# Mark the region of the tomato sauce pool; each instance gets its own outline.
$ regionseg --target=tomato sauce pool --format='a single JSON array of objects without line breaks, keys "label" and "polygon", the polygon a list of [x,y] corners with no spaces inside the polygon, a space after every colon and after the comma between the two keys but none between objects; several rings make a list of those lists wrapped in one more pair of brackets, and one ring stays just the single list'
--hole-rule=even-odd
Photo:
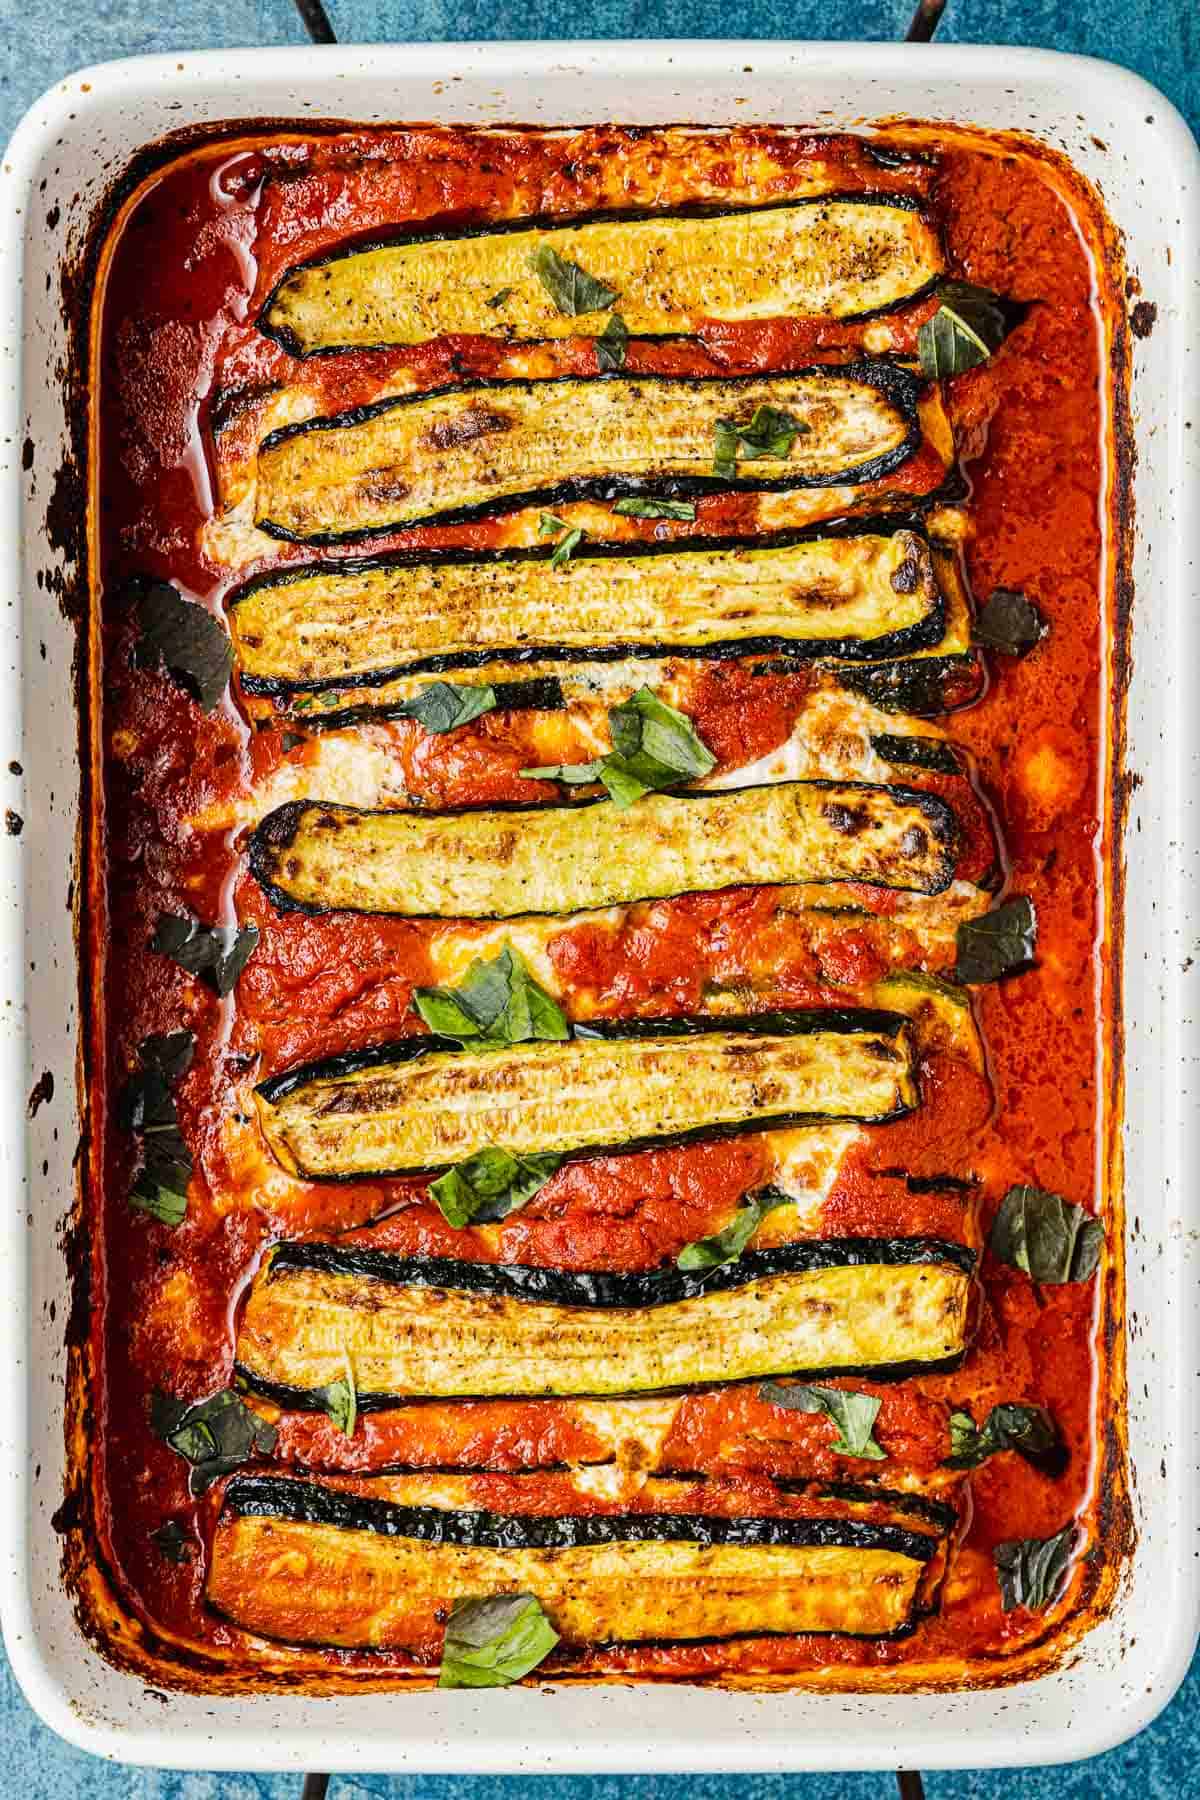
[{"label": "tomato sauce pool", "polygon": [[[257,784],[308,753],[230,696],[207,715],[161,671],[135,665],[132,577],[161,579],[217,612],[236,579],[301,553],[247,538],[236,571],[224,551],[247,514],[238,476],[265,405],[302,370],[313,411],[334,411],[391,382],[427,383],[504,369],[508,347],[470,339],[297,362],[254,327],[254,312],[284,267],[327,246],[403,220],[582,210],[636,195],[652,176],[663,199],[734,181],[764,143],[785,165],[819,153],[842,161],[845,191],[885,182],[858,148],[745,131],[693,151],[665,151],[656,133],[498,134],[481,153],[468,137],[429,129],[213,143],[162,169],[121,212],[111,240],[98,333],[98,807],[90,850],[96,951],[92,1182],[98,1391],[93,1397],[97,1544],[125,1607],[168,1639],[208,1649],[253,1673],[254,1651],[203,1605],[209,1500],[189,1494],[187,1466],[150,1427],[152,1394],[197,1401],[230,1380],[235,1309],[266,1246],[279,1237],[358,1228],[437,1254],[455,1239],[415,1181],[324,1187],[275,1179],[245,1105],[256,1072],[415,1029],[408,997],[430,974],[430,927],[389,919],[280,917],[244,871],[245,808]],[[889,1130],[883,1166],[967,1172],[978,1178],[984,1230],[1008,1186],[1027,1181],[1104,1211],[1103,908],[1107,425],[1103,271],[1087,197],[1037,154],[962,134],[888,173],[887,187],[929,195],[942,221],[953,271],[1022,304],[1022,319],[997,356],[947,385],[947,401],[970,490],[966,570],[977,601],[998,587],[1022,589],[1051,624],[1035,655],[998,659],[984,697],[943,722],[972,759],[982,836],[993,807],[1011,889],[1034,899],[1040,928],[1036,969],[974,992],[987,1073],[926,1070],[928,1106]],[[948,1680],[977,1678],[1044,1629],[1036,1614],[1002,1614],[989,1552],[1000,1539],[1049,1535],[1076,1513],[1094,1532],[1103,1449],[1094,1420],[1098,1345],[1095,1284],[1041,1287],[984,1256],[977,1337],[962,1369],[890,1389],[894,1440],[919,1447],[930,1411],[1022,1397],[1054,1413],[1070,1456],[1056,1478],[1009,1454],[977,1469],[940,1611],[897,1642],[814,1637],[596,1652],[576,1667],[660,1676],[920,1668]],[[644,1267],[726,1216],[729,1192],[754,1184],[757,1139],[581,1165],[470,1254],[586,1267]],[[732,930],[747,956],[768,927],[790,1004],[818,1004],[881,973],[868,920],[831,972],[742,895],[662,904],[614,947],[567,931],[554,951],[561,981],[599,996],[598,1009],[693,1010]],[[181,1128],[196,1160],[187,1220],[171,1232],[126,1204],[136,1152],[113,1103],[148,1034],[192,1030],[196,1055],[176,1094]],[[527,797],[528,722],[507,714],[438,740],[405,723],[390,738],[396,758],[436,802]],[[747,677],[732,666],[699,683],[692,722],[726,767],[749,761],[784,741],[806,693],[803,676]],[[862,327],[770,323],[702,330],[690,344],[631,345],[631,367],[740,371],[843,356]],[[261,942],[235,995],[223,1000],[148,945],[160,912],[258,924]],[[906,1220],[886,1183],[851,1157],[827,1203],[827,1218],[860,1232],[926,1228],[937,1208]],[[742,1400],[732,1392],[677,1423],[693,1468],[714,1456]],[[505,527],[490,522],[396,534],[388,544],[498,544]],[[511,1402],[504,1427],[511,1467],[536,1445],[547,1414]],[[909,354],[933,303],[916,302],[893,321],[890,350]],[[544,369],[592,367],[590,349],[571,342],[532,355]],[[742,499],[704,501],[704,523],[736,530]],[[311,1444],[325,1421],[283,1420],[280,1446]],[[174,1561],[153,1537],[168,1517],[180,1524],[186,1550]],[[622,521],[630,536],[682,536],[675,525]],[[329,1651],[329,1665],[353,1669],[372,1659]],[[404,1461],[403,1427],[387,1456]]]}]

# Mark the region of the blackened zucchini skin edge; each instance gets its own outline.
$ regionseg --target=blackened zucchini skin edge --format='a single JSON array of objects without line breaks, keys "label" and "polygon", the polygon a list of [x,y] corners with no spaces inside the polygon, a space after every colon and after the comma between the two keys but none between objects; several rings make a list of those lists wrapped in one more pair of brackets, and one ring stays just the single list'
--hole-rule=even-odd
[{"label": "blackened zucchini skin edge", "polygon": [[672,1264],[641,1271],[571,1271],[536,1265],[475,1262],[446,1257],[414,1258],[363,1247],[344,1247],[320,1241],[286,1243],[273,1248],[267,1271],[268,1284],[287,1272],[302,1270],[349,1275],[390,1285],[461,1291],[555,1305],[610,1310],[659,1307],[748,1285],[780,1274],[819,1271],[843,1267],[900,1266],[946,1263],[971,1276],[976,1266],[976,1253],[966,1245],[930,1238],[861,1238],[804,1239],[743,1253],[737,1260],[702,1271],[685,1271]]},{"label": "blackened zucchini skin edge", "polygon": [[[607,223],[621,224],[680,219],[710,219],[742,214],[784,211],[842,203],[895,208],[919,214],[928,225],[934,222],[922,200],[908,193],[860,192],[848,190],[755,204],[700,203],[673,205],[665,209],[595,209],[581,213],[539,214],[492,222],[413,231],[402,229],[376,234],[290,265],[275,283],[254,321],[257,329],[298,360],[346,354],[339,344],[306,349],[288,327],[274,324],[270,318],[280,292],[297,274],[378,250],[533,231],[554,232]],[[865,313],[841,316],[840,323],[851,324],[864,319],[883,318],[916,304],[934,290],[940,277],[934,277],[923,287]],[[638,333],[642,341],[676,340],[686,333]],[[354,353],[394,348],[390,341],[372,345],[354,345]],[[526,341],[515,337],[506,341],[516,344]]]},{"label": "blackened zucchini skin edge", "polygon": [[[895,407],[906,427],[903,439],[894,448],[854,468],[773,478],[699,476],[691,475],[582,477],[495,497],[460,507],[343,532],[298,533],[269,518],[256,518],[256,528],[278,540],[319,546],[361,541],[428,524],[442,526],[507,515],[530,506],[554,507],[577,501],[605,501],[624,497],[693,498],[722,493],[787,492],[797,489],[865,485],[887,477],[911,458],[923,439],[917,401],[927,383],[898,364],[871,360],[839,365],[807,365],[797,369],[771,369],[770,375],[800,377],[829,375],[875,388]],[[390,397],[339,413],[298,421],[270,432],[257,447],[261,456],[298,435],[357,426],[402,407],[448,395],[467,399],[473,394],[520,387],[532,393],[549,384],[634,381],[677,388],[700,388],[708,384],[761,386],[764,374],[677,376],[629,371],[583,376],[571,374],[532,380],[481,377]]]},{"label": "blackened zucchini skin edge", "polygon": [[[236,1516],[270,1518],[458,1546],[503,1548],[560,1549],[640,1542],[694,1542],[702,1545],[883,1548],[922,1563],[930,1561],[941,1546],[939,1537],[888,1523],[871,1523],[864,1520],[761,1515],[733,1516],[670,1513],[605,1515],[500,1514],[482,1510],[449,1510],[362,1497],[301,1480],[267,1475],[236,1476],[226,1487],[222,1509]],[[906,1497],[897,1494],[897,1505],[903,1507]]]},{"label": "blackened zucchini skin edge", "polygon": [[[927,616],[909,627],[869,639],[801,639],[774,635],[702,644],[626,641],[586,648],[537,644],[486,648],[420,658],[402,666],[331,678],[291,681],[285,677],[239,674],[239,683],[247,694],[281,696],[337,688],[384,686],[397,678],[478,668],[494,662],[568,662],[576,664],[671,658],[717,661],[771,655],[786,661],[884,662],[937,646],[946,632],[946,602],[941,591]],[[839,520],[794,530],[751,536],[687,536],[660,542],[636,540],[588,544],[581,556],[596,561],[730,551],[785,549],[826,539],[892,535],[903,529],[929,540],[923,521],[917,514]],[[231,612],[254,593],[319,577],[356,576],[377,569],[486,565],[502,562],[548,561],[554,555],[554,545],[505,549],[402,551],[331,561],[319,561],[268,571],[245,582],[226,598],[226,610]]]}]

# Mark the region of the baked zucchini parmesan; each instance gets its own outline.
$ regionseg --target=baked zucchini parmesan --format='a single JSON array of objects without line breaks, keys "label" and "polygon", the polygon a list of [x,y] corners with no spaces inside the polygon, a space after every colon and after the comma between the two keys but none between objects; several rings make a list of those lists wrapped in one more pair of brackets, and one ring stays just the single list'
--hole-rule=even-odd
[{"label": "baked zucchini parmesan", "polygon": [[[632,375],[477,381],[384,399],[347,413],[299,421],[270,433],[258,449],[256,519],[259,529],[274,537],[327,545],[425,521],[451,522],[532,503],[559,504],[568,499],[829,487],[880,480],[904,464],[921,442],[917,379],[896,364],[868,362],[761,377]],[[739,461],[733,444],[761,433],[764,408],[770,429],[767,448]],[[728,469],[721,468],[721,441],[729,446]]]},{"label": "baked zucchini parmesan", "polygon": [[236,1345],[236,1376],[246,1386],[290,1408],[322,1408],[326,1389],[352,1368],[359,1408],[385,1407],[402,1397],[612,1395],[742,1381],[767,1375],[873,1372],[893,1377],[954,1366],[965,1350],[974,1253],[963,1246],[930,1240],[826,1239],[746,1252],[737,1260],[696,1274],[670,1267],[646,1272],[598,1274],[437,1258],[420,1260],[321,1243],[281,1245],[255,1279],[243,1312]]},{"label": "baked zucchini parmesan", "polygon": [[[90,1638],[154,1692],[341,1694],[550,1681],[671,1682],[879,1694],[1040,1677],[1109,1601],[1125,1545],[1119,1079],[1121,894],[1108,878],[1121,795],[1122,642],[1124,463],[1125,278],[1092,196],[1054,152],[944,123],[863,136],[776,127],[554,126],[253,126],[169,152],[119,204],[98,258],[89,388],[97,412],[84,650],[87,868],[80,871],[85,1112],[70,1349],[65,1567]],[[35,1138],[64,1126],[45,1073],[29,1098]]]},{"label": "baked zucchini parmesan", "polygon": [[909,1630],[940,1581],[947,1531],[902,1494],[886,1495],[864,1509],[836,1494],[793,1501],[768,1489],[769,1514],[682,1511],[696,1496],[695,1484],[657,1480],[646,1484],[637,1512],[546,1513],[537,1482],[511,1482],[513,1512],[482,1510],[467,1483],[409,1476],[332,1486],[265,1476],[230,1480],[224,1491],[207,1578],[208,1601],[224,1617],[259,1635],[292,1643],[437,1653],[446,1605],[484,1593],[534,1594],[565,1645],[721,1639],[756,1634],[841,1633],[858,1637],[892,1637]]},{"label": "baked zucchini parmesan", "polygon": [[647,215],[619,214],[563,224],[550,218],[434,235],[417,230],[391,242],[352,246],[292,269],[278,282],[260,316],[259,325],[295,355],[415,343],[459,333],[540,338],[600,334],[609,309],[616,305],[629,331],[639,334],[676,333],[706,319],[736,321],[787,315],[845,320],[891,309],[927,291],[944,266],[936,229],[916,202],[885,194],[826,197],[749,209],[691,208]]},{"label": "baked zucchini parmesan", "polygon": [[283,1165],[312,1178],[354,1179],[364,1174],[418,1172],[447,1167],[499,1142],[516,1155],[637,1148],[818,1119],[890,1120],[916,1105],[917,1087],[908,1022],[900,1013],[829,1011],[762,1014],[742,1018],[597,1021],[574,1027],[568,1041],[529,1042],[476,1050],[436,1036],[418,1037],[273,1078],[257,1089],[264,1135]]},{"label": "baked zucchini parmesan", "polygon": [[282,807],[262,821],[251,838],[249,856],[254,875],[277,905],[317,912],[337,909],[418,917],[504,918],[539,912],[565,914],[639,900],[745,885],[855,881],[928,894],[941,893],[953,879],[959,837],[953,812],[937,795],[916,789],[827,782],[784,783],[716,793],[650,794],[627,812],[608,801],[442,813],[397,811],[362,812],[350,807],[300,803]]}]

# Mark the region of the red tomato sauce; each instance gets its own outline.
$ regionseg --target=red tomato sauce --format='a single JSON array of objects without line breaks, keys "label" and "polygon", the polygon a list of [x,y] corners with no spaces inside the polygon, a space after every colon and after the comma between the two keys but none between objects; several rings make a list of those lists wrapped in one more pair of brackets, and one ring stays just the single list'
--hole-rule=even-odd
[{"label": "red tomato sauce", "polygon": [[[434,129],[214,145],[162,170],[122,215],[107,268],[98,341],[99,802],[91,849],[99,948],[92,1196],[96,1283],[95,1479],[103,1550],[125,1607],[163,1631],[254,1666],[254,1651],[203,1604],[204,1545],[214,1502],[189,1496],[187,1465],[150,1430],[147,1404],[155,1388],[194,1401],[229,1382],[237,1301],[271,1241],[343,1233],[384,1248],[585,1269],[645,1269],[718,1226],[763,1173],[757,1138],[570,1164],[505,1225],[462,1234],[447,1226],[419,1180],[325,1186],[277,1177],[246,1104],[250,1085],[270,1071],[417,1030],[411,990],[430,981],[437,927],[398,919],[278,914],[244,866],[244,828],[196,826],[197,816],[241,803],[290,755],[275,724],[256,731],[234,694],[208,716],[161,671],[134,666],[135,617],[122,586],[135,573],[163,579],[215,611],[246,575],[308,554],[283,543],[231,569],[203,534],[256,441],[263,408],[283,384],[302,387],[319,413],[357,404],[402,373],[419,386],[505,369],[508,346],[476,340],[297,361],[254,328],[255,313],[285,267],[324,248],[404,221],[572,212],[730,190],[767,144],[776,162],[765,193],[788,193],[824,158],[846,191],[889,189],[928,198],[943,219],[953,271],[1028,306],[1000,354],[946,387],[970,488],[966,573],[978,601],[1000,586],[1026,591],[1051,623],[1048,636],[1027,659],[996,658],[984,698],[940,722],[970,757],[971,775],[904,774],[951,800],[963,829],[957,875],[1030,895],[1039,915],[1038,967],[1019,978],[973,990],[987,1071],[936,1048],[923,1057],[921,1109],[851,1150],[811,1227],[817,1235],[924,1234],[978,1243],[1008,1185],[1028,1181],[1102,1211],[1102,725],[1107,479],[1097,227],[1086,202],[1037,157],[956,137],[931,161],[883,168],[857,143],[746,131],[708,140],[675,167],[656,133],[498,134],[486,147]],[[853,1386],[879,1395],[878,1441],[916,1476],[939,1468],[950,1409],[1021,1398],[1052,1410],[1070,1455],[1055,1479],[1009,1454],[975,1472],[942,1608],[902,1641],[807,1638],[595,1652],[578,1669],[664,1676],[928,1668],[968,1679],[1040,1635],[1042,1618],[1001,1611],[989,1554],[995,1542],[1094,1521],[1096,1298],[1093,1284],[1041,1288],[984,1255],[974,1345],[957,1373]],[[895,897],[866,887],[855,929],[826,932],[765,889],[696,896],[641,909],[617,931],[566,923],[549,950],[563,988],[603,1014],[697,1011],[714,990],[749,983],[758,1004],[839,1005],[897,967],[948,970],[919,940],[881,931]],[[276,1459],[333,1471],[588,1461],[600,1441],[570,1402],[433,1404],[368,1415],[351,1441],[322,1416],[283,1415]],[[855,1475],[823,1416],[787,1414],[735,1389],[685,1397],[663,1446],[661,1470],[723,1472],[754,1487],[768,1474]],[[187,1027],[198,1042],[176,1104],[196,1165],[186,1221],[171,1232],[126,1205],[137,1153],[112,1104],[145,1036]],[[511,714],[441,739],[396,726],[396,753],[433,805],[546,796],[523,777],[528,726]],[[784,741],[810,686],[806,676],[756,677],[718,664],[698,684],[693,724],[725,768],[751,761]],[[861,350],[864,325],[708,326],[690,343],[630,346],[630,368],[750,371]],[[147,944],[162,911],[255,923],[262,935],[234,998],[224,1002]],[[927,444],[866,503],[935,491],[946,470]],[[370,547],[506,542],[502,523],[395,532]],[[737,532],[748,515],[742,495],[701,500],[695,531]],[[888,319],[889,354],[910,354],[934,302],[923,298]],[[192,1560],[169,1562],[150,1535],[169,1517],[187,1530]],[[576,341],[542,351],[544,369],[594,369],[592,349]],[[622,536],[687,537],[689,526],[623,520]],[[404,1660],[329,1653],[330,1667],[400,1670]],[[911,1187],[907,1181],[962,1176],[965,1189]]]}]

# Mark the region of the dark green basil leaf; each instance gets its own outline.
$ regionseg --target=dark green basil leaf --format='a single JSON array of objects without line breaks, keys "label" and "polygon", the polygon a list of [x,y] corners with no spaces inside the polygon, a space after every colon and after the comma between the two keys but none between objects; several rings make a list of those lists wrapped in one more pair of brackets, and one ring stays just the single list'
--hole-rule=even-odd
[{"label": "dark green basil leaf", "polygon": [[1057,1599],[1065,1585],[1077,1531],[1073,1522],[1049,1539],[1031,1539],[1000,1542],[993,1547],[993,1560],[1001,1591],[1003,1610],[1007,1613],[1020,1606],[1040,1611]]},{"label": "dark green basil leaf", "polygon": [[1000,906],[974,919],[960,922],[956,935],[956,978],[965,984],[991,982],[1030,966],[1037,951],[1037,919],[1032,901],[1027,896],[1015,896]]},{"label": "dark green basil leaf", "polygon": [[142,1068],[128,1077],[117,1097],[116,1115],[120,1128],[141,1137],[143,1161],[129,1192],[129,1204],[172,1228],[181,1223],[187,1211],[187,1190],[193,1168],[193,1158],[180,1131],[170,1083],[186,1073],[194,1053],[195,1039],[188,1030],[151,1036],[138,1045]]},{"label": "dark green basil leaf", "polygon": [[172,1229],[182,1223],[187,1211],[186,1181],[181,1189],[154,1178],[144,1169],[135,1179],[129,1195],[129,1203],[134,1210],[145,1212]]},{"label": "dark green basil leaf", "polygon": [[439,681],[429,685],[414,697],[388,709],[391,716],[415,719],[430,734],[442,734],[452,731],[495,709],[498,698],[493,687],[485,684],[456,684]]},{"label": "dark green basil leaf", "polygon": [[169,1081],[178,1080],[186,1073],[193,1059],[195,1046],[195,1035],[186,1029],[164,1034],[152,1034],[142,1041],[138,1049],[139,1059],[145,1068],[160,1073]]},{"label": "dark green basil leaf", "polygon": [[621,498],[614,502],[611,510],[617,515],[648,519],[668,519],[692,522],[696,517],[696,508],[693,502],[633,497]]},{"label": "dark green basil leaf", "polygon": [[766,1215],[782,1206],[795,1203],[792,1199],[778,1190],[764,1189],[758,1193],[747,1196],[745,1202],[739,1206],[729,1224],[712,1236],[687,1244],[677,1256],[677,1266],[685,1271],[710,1269],[738,1260]]},{"label": "dark green basil leaf", "polygon": [[347,1438],[354,1436],[358,1414],[357,1393],[352,1370],[347,1361],[347,1372],[345,1376],[316,1390],[316,1396],[322,1409]]},{"label": "dark green basil leaf", "polygon": [[505,287],[490,296],[486,303],[489,308],[494,310],[504,305],[511,296],[515,290],[511,287]]},{"label": "dark green basil leaf", "polygon": [[225,693],[232,667],[232,645],[229,636],[214,616],[200,605],[184,600],[175,587],[161,581],[141,584],[137,605],[140,633],[134,660],[141,667],[165,666],[172,679],[196,698],[205,712],[212,712]]},{"label": "dark green basil leaf", "polygon": [[462,1162],[432,1183],[429,1191],[448,1223],[459,1230],[472,1223],[495,1222],[522,1208],[549,1181],[565,1159],[561,1154],[543,1153],[519,1156],[497,1147],[487,1146]]},{"label": "dark green basil leaf", "polygon": [[307,741],[303,735],[284,730],[281,734],[281,747],[285,755],[301,745]]},{"label": "dark green basil leaf", "polygon": [[999,1403],[991,1409],[982,1427],[977,1427],[969,1411],[955,1411],[950,1418],[951,1453],[942,1466],[959,1469],[973,1469],[993,1455],[1008,1450],[1016,1451],[1032,1464],[1050,1470],[1050,1464],[1060,1470],[1066,1463],[1055,1421],[1043,1407],[1018,1403]]},{"label": "dark green basil leaf", "polygon": [[784,410],[764,404],[757,407],[749,423],[740,425],[730,420],[718,420],[715,427],[713,468],[716,475],[728,479],[735,477],[738,455],[747,460],[769,457],[783,459],[788,458],[795,436],[809,434],[810,427]]},{"label": "dark green basil leaf", "polygon": [[566,1017],[552,997],[535,982],[520,954],[507,944],[493,961],[473,960],[459,988],[418,988],[413,991],[413,1005],[431,1031],[454,1038],[510,1044],[531,1040],[564,1040],[570,1035]]},{"label": "dark green basil leaf", "polygon": [[872,748],[885,760],[895,764],[912,766],[934,772],[956,775],[960,773],[960,766],[954,748],[941,740],[883,733],[871,736]]},{"label": "dark green basil leaf", "polygon": [[537,1599],[529,1594],[461,1599],[453,1603],[447,1620],[438,1686],[444,1688],[478,1688],[510,1685],[541,1664],[559,1640]]},{"label": "dark green basil leaf", "polygon": [[918,352],[923,374],[932,379],[954,376],[985,362],[1005,339],[1008,327],[998,294],[966,282],[945,282],[938,287],[939,309],[933,317],[920,326],[918,333]]},{"label": "dark green basil leaf", "polygon": [[973,626],[972,636],[974,643],[1016,656],[1023,656],[1049,632],[1048,623],[1034,603],[1020,591],[997,587],[982,608]]},{"label": "dark green basil leaf", "polygon": [[602,333],[594,340],[598,367],[601,371],[609,372],[621,369],[625,366],[629,333],[626,323],[619,313],[613,313],[608,320]]},{"label": "dark green basil leaf", "polygon": [[194,1560],[194,1550],[191,1541],[177,1520],[172,1519],[167,1521],[150,1534],[151,1540],[167,1560],[178,1565],[186,1565]]},{"label": "dark green basil leaf", "polygon": [[1101,1222],[1078,1205],[1054,1193],[1023,1185],[1011,1187],[1002,1201],[993,1225],[988,1246],[999,1261],[1024,1271],[1036,1282],[1052,1286],[1089,1280],[1097,1267],[1105,1235]]},{"label": "dark green basil leaf", "polygon": [[243,1464],[255,1454],[268,1454],[275,1446],[277,1430],[249,1408],[233,1390],[224,1390],[193,1406],[158,1392],[151,1399],[150,1420],[153,1431],[191,1464],[190,1489],[195,1495],[204,1492],[213,1482]]},{"label": "dark green basil leaf", "polygon": [[210,926],[187,916],[162,913],[158,918],[149,949],[168,956],[188,972],[199,976],[223,998],[231,992],[258,943],[259,933],[257,926]]},{"label": "dark green basil leaf", "polygon": [[542,243],[529,259],[530,265],[560,313],[573,316],[609,309],[618,298],[618,292],[596,278],[576,263],[559,255],[549,244]]},{"label": "dark green basil leaf", "polygon": [[605,756],[587,764],[550,766],[521,769],[521,775],[531,778],[553,779],[572,785],[601,781],[617,807],[626,808],[647,792],[660,791],[711,771],[717,761],[700,739],[687,717],[660,699],[646,686],[625,702],[609,710],[609,721],[614,749]]},{"label": "dark green basil leaf", "polygon": [[836,1453],[866,1460],[884,1460],[887,1454],[872,1436],[874,1423],[881,1406],[880,1398],[872,1395],[827,1387],[798,1384],[783,1385],[770,1381],[761,1384],[757,1392],[761,1400],[790,1410],[825,1414],[836,1426],[839,1435],[830,1447]]}]

